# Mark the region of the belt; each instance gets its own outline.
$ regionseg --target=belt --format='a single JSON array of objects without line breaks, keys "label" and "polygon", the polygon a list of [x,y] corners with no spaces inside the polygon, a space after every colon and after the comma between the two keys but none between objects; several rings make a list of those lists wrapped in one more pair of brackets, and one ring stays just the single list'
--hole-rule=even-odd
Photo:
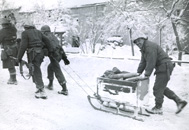
[{"label": "belt", "polygon": [[41,41],[36,41],[34,42],[29,42],[29,48],[38,47],[43,47],[43,45]]},{"label": "belt", "polygon": [[6,47],[10,48],[8,47],[12,48],[17,47],[17,44],[15,43],[11,44],[5,44],[4,43],[3,48],[8,48]]},{"label": "belt", "polygon": [[44,47],[40,44],[36,44],[34,45],[29,45],[28,49],[29,48],[42,47],[40,48]]}]

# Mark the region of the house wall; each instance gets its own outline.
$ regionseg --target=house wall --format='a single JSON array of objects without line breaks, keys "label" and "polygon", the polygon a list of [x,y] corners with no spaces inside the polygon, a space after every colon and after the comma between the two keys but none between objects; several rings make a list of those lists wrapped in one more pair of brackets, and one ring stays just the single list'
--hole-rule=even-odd
[{"label": "house wall", "polygon": [[[91,18],[95,19],[96,17],[96,19],[100,18],[105,17],[104,15],[108,12],[109,12],[111,8],[107,8],[108,4],[107,2],[102,2],[104,3],[92,4],[86,5],[79,7],[70,8],[71,12],[72,10],[73,17],[78,19],[78,21],[81,26],[82,29],[82,23],[85,23],[87,19]],[[123,37],[123,40],[124,44],[130,44],[129,37],[129,33],[127,31],[129,30],[125,30],[124,34],[123,32],[118,32],[117,30],[113,30],[111,31],[112,35],[119,35]]]}]

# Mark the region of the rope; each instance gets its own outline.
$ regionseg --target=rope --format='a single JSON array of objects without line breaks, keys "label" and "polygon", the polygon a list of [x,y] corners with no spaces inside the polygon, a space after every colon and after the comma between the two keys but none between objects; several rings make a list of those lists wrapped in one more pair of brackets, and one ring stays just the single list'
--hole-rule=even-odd
[{"label": "rope", "polygon": [[80,80],[85,83],[88,88],[94,93],[95,93],[87,83],[83,80],[82,79],[70,66],[68,66],[72,71],[73,72],[77,75]]},{"label": "rope", "polygon": [[[67,70],[62,67],[62,68],[70,77],[84,92],[88,95],[89,95],[87,91],[72,77],[74,76],[71,76],[71,75]],[[88,86],[86,82],[84,82],[78,74],[69,66],[69,67],[76,76],[84,83],[85,83],[86,87],[87,85],[89,89],[90,88],[90,89],[94,94],[95,92]]]}]

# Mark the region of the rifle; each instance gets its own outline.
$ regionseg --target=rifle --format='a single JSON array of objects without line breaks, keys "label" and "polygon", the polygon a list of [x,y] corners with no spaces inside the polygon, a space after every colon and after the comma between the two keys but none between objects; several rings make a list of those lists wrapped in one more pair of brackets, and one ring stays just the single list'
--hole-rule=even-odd
[{"label": "rifle", "polygon": [[[27,80],[30,79],[30,78],[33,74],[33,69],[34,71],[33,65],[31,63],[27,63],[25,60],[21,60],[20,64],[19,62],[19,67],[20,73],[23,78]],[[27,69],[28,67],[29,73],[27,76],[28,77],[27,79],[25,75],[24,77],[23,68],[24,65],[26,65]],[[18,61],[18,58],[12,56],[8,56],[11,58],[17,61]]]}]

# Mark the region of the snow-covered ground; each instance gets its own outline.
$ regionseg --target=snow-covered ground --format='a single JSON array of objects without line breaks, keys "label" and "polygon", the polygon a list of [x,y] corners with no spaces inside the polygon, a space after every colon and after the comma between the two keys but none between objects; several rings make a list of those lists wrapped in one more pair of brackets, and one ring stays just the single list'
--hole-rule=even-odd
[{"label": "snow-covered ground", "polygon": [[[18,67],[17,72],[18,85],[7,85],[7,81],[9,77],[8,71],[3,69],[1,65],[0,74],[0,126],[0,130],[136,130],[188,130],[189,111],[188,106],[179,114],[175,116],[176,106],[174,102],[165,98],[163,107],[164,113],[163,115],[152,115],[149,117],[144,117],[144,122],[137,121],[133,119],[99,111],[92,108],[87,99],[87,94],[92,94],[96,89],[96,78],[102,75],[106,70],[110,70],[114,67],[117,67],[121,70],[132,72],[136,72],[139,61],[137,60],[128,60],[127,57],[130,57],[131,53],[130,48],[124,46],[124,47],[111,51],[103,51],[98,54],[105,57],[108,55],[114,57],[125,57],[124,59],[99,58],[91,55],[89,56],[77,54],[68,54],[68,57],[71,63],[69,66],[65,66],[62,60],[60,63],[64,74],[67,80],[67,84],[69,92],[69,96],[64,96],[57,93],[61,88],[56,79],[54,82],[54,90],[52,91],[45,89],[48,96],[48,100],[38,99],[34,98],[35,86],[31,80],[24,80],[19,73]],[[173,90],[183,99],[189,102],[189,64],[182,64],[182,66],[176,66],[168,86]],[[45,58],[41,67],[43,75],[44,83],[48,85],[47,73],[46,69],[49,62],[48,58]],[[152,93],[152,89],[154,80],[153,74],[150,79],[149,103],[149,107],[154,106],[154,98]],[[189,55],[183,55],[183,60],[189,61]],[[135,53],[137,58],[141,56],[137,49]],[[78,74],[81,79],[77,79],[79,78],[74,74]],[[177,54],[171,56],[176,58]],[[90,87],[93,91],[88,89]]]}]

